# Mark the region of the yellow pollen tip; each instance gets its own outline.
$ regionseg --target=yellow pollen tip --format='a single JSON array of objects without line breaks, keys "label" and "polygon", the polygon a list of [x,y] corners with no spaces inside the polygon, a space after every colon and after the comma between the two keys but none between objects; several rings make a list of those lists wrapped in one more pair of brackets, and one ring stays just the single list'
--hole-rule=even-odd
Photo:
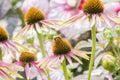
[{"label": "yellow pollen tip", "polygon": [[103,12],[104,6],[102,1],[100,0],[88,0],[84,3],[83,8],[84,13],[89,14],[98,14],[102,12]]},{"label": "yellow pollen tip", "polygon": [[25,16],[25,20],[27,23],[28,24],[33,24],[41,20],[44,20],[45,18],[45,14],[40,10],[36,8],[32,7],[28,10],[28,11]]},{"label": "yellow pollen tip", "polygon": [[19,59],[20,61],[29,63],[30,62],[35,61],[35,55],[33,53],[27,52],[22,52]]},{"label": "yellow pollen tip", "polygon": [[9,39],[9,37],[8,33],[4,28],[0,26],[0,42],[3,42]]},{"label": "yellow pollen tip", "polygon": [[52,47],[53,53],[57,55],[66,54],[70,52],[71,50],[71,44],[66,40],[58,36],[54,38],[53,46]]}]

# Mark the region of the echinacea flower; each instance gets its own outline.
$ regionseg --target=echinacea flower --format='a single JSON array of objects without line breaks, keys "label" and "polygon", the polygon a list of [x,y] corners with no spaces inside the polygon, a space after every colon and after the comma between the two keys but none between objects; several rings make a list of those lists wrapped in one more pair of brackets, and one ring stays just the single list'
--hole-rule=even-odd
[{"label": "echinacea flower", "polygon": [[73,49],[72,48],[70,44],[67,40],[62,38],[59,36],[58,36],[54,38],[53,46],[52,47],[53,55],[46,57],[48,58],[43,59],[43,61],[42,61],[37,65],[42,65],[42,67],[46,67],[50,66],[54,64],[62,63],[64,59],[68,59],[66,60],[71,64],[69,65],[73,66],[72,61],[71,57],[72,58],[75,59],[77,61],[81,64],[82,64],[81,60],[79,60],[79,57],[81,57],[88,60],[89,59],[88,56],[87,56],[85,51],[77,51]]},{"label": "echinacea flower", "polygon": [[[41,28],[44,28],[44,26],[45,28],[44,23],[48,25],[50,25],[50,28],[52,26],[53,27],[57,27],[52,24],[53,23],[55,22],[54,20],[49,21],[45,19],[45,14],[40,10],[34,7],[31,7],[26,14],[25,17],[26,26],[15,36],[15,40],[17,40],[17,41],[21,39],[22,37],[26,37],[30,35],[31,36],[37,37],[36,36],[35,34],[39,34],[37,33],[41,34]],[[58,21],[57,20],[56,23],[60,22]],[[58,24],[56,24],[56,25],[60,25]]]},{"label": "echinacea flower", "polygon": [[10,64],[2,62],[0,62],[0,80],[15,80],[15,78],[24,78],[16,72],[20,71],[23,71],[23,68],[20,66],[14,64]]},{"label": "echinacea flower", "polygon": [[9,36],[7,31],[2,27],[0,25],[0,49],[1,51],[0,52],[3,54],[0,56],[7,54],[12,54],[12,57],[15,58],[16,54],[14,54],[21,50],[24,50],[25,48],[16,42],[11,40],[9,40]]},{"label": "echinacea flower", "polygon": [[[47,19],[55,19],[64,20],[72,17],[76,15],[80,15],[81,13],[82,8],[83,4],[85,1],[86,0],[51,0],[50,3],[50,9],[47,17],[49,18]],[[74,39],[72,38],[77,38],[78,36],[86,31],[90,30],[90,28],[88,26],[88,21],[87,23],[86,21],[84,26],[82,21],[78,21],[74,23],[65,28],[59,29],[60,33],[62,34],[69,39],[71,38]],[[85,27],[82,27],[83,26]]]},{"label": "echinacea flower", "polygon": [[[31,77],[32,75],[33,77],[32,72],[33,70],[32,69],[36,70],[37,73],[35,73],[41,75],[39,77],[41,78],[38,80],[42,80],[43,78],[42,79],[42,74],[44,71],[42,68],[38,67],[37,66],[38,63],[35,61],[35,55],[33,53],[29,52],[22,52],[19,58],[19,61],[18,61],[14,63],[24,67],[26,69],[24,70],[26,75],[27,80],[29,80]],[[37,75],[36,76],[34,72],[35,77],[34,75],[35,78]]]},{"label": "echinacea flower", "polygon": [[[78,20],[78,19],[76,19],[77,18],[79,17],[80,20],[82,20],[82,23],[84,23],[86,21],[90,22],[90,27],[92,27],[93,25],[96,25],[96,27],[104,27],[104,26],[107,26],[107,27],[113,27],[115,24],[119,24],[119,22],[120,22],[119,19],[120,19],[120,17],[119,16],[117,16],[114,14],[108,13],[111,12],[111,8],[112,8],[112,6],[115,7],[114,5],[111,5],[111,8],[109,10],[107,6],[111,3],[107,3],[106,4],[102,2],[102,0],[86,0],[83,5],[82,9],[80,10],[80,13],[77,15],[74,16],[74,19]],[[117,9],[119,11],[119,5],[118,6],[116,6],[116,8],[114,8],[115,10],[112,10],[113,12],[114,13],[114,11]],[[112,18],[110,18],[111,16]],[[77,16],[75,17],[75,16]],[[119,4],[119,3],[118,3]],[[106,10],[107,10],[107,11]]]},{"label": "echinacea flower", "polygon": [[35,38],[36,39],[37,38],[37,34],[40,33],[41,33],[41,28],[43,28],[43,26],[41,22],[39,22],[45,19],[45,14],[40,10],[34,7],[31,7],[27,12],[25,16],[25,19],[26,25],[21,31],[17,33],[17,36],[16,34],[14,40],[18,41],[22,39],[21,38],[25,37],[26,40],[28,37],[32,37],[34,39]]}]

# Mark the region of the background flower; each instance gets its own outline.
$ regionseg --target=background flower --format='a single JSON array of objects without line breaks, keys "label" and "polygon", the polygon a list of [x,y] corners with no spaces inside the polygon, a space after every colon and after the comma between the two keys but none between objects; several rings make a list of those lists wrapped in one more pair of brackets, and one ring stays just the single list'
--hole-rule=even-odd
[{"label": "background flower", "polygon": [[49,1],[47,0],[41,1],[43,0],[24,0],[23,4],[21,8],[24,13],[24,14],[32,7],[33,7],[37,8],[41,10],[45,13],[47,14],[49,7]]}]

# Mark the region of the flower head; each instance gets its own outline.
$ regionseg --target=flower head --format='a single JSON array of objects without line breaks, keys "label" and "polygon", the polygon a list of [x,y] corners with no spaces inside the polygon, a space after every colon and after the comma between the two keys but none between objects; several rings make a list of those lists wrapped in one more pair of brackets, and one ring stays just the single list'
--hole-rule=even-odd
[{"label": "flower head", "polygon": [[84,3],[83,8],[84,13],[89,14],[98,14],[102,12],[103,12],[104,6],[101,0],[88,0]]},{"label": "flower head", "polygon": [[8,40],[9,38],[8,34],[6,30],[0,26],[0,42],[3,42]]},{"label": "flower head", "polygon": [[27,52],[22,52],[20,56],[20,61],[23,62],[29,63],[30,62],[35,61],[35,55],[33,53]]},{"label": "flower head", "polygon": [[25,16],[25,20],[27,23],[28,24],[33,24],[45,19],[45,14],[40,10],[36,8],[32,7],[28,10],[28,11]]},{"label": "flower head", "polygon": [[53,53],[57,55],[58,53],[58,55],[62,54],[66,54],[70,52],[72,48],[71,49],[71,44],[66,40],[58,36],[59,37],[55,37],[54,40],[52,48],[53,49]]}]

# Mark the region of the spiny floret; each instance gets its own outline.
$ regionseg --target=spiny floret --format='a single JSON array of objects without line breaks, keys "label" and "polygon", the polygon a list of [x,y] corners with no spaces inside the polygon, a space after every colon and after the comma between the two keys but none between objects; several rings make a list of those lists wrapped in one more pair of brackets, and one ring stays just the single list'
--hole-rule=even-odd
[{"label": "spiny floret", "polygon": [[89,14],[98,14],[102,12],[103,12],[104,6],[101,0],[88,0],[84,3],[83,8],[84,13]]},{"label": "spiny floret", "polygon": [[34,61],[35,61],[35,55],[33,53],[29,52],[22,52],[19,59],[20,59],[20,61],[28,63]]},{"label": "spiny floret", "polygon": [[53,46],[52,47],[53,53],[57,55],[66,54],[70,52],[71,51],[71,47],[70,43],[66,40],[62,38],[59,36],[58,36],[54,38]]},{"label": "spiny floret", "polygon": [[28,11],[25,16],[25,20],[27,23],[28,24],[33,24],[41,20],[44,20],[45,18],[45,17],[44,13],[40,10],[36,8],[32,7],[28,10]]},{"label": "spiny floret", "polygon": [[9,38],[8,32],[2,27],[0,25],[0,42],[3,42],[8,40]]}]

